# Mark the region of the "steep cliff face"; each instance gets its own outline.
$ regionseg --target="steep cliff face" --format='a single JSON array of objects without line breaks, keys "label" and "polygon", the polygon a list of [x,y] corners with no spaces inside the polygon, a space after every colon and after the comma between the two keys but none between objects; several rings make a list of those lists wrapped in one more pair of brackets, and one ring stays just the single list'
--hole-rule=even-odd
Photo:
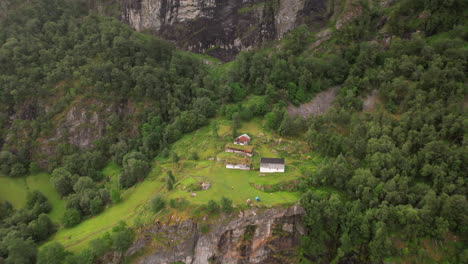
[{"label": "steep cliff face", "polygon": [[182,48],[193,52],[204,53],[226,60],[232,59],[239,51],[247,50],[264,42],[282,38],[286,33],[300,24],[304,23],[318,30],[323,26],[333,13],[328,6],[328,0],[122,0],[121,6],[122,14],[122,19],[138,31],[149,30],[166,39],[173,41]]},{"label": "steep cliff face", "polygon": [[[179,262],[187,264],[238,264],[245,263],[268,264],[281,264],[294,263],[294,256],[298,256],[296,252],[300,237],[305,232],[300,219],[304,213],[304,209],[297,206],[286,209],[270,209],[260,213],[254,209],[243,212],[233,220],[222,218],[215,224],[209,226],[209,232],[200,232],[200,225],[189,220],[181,221],[171,225],[156,225],[145,231],[142,235],[127,252],[125,256],[132,256],[142,251],[150,253],[138,259],[135,263],[146,264],[165,264]],[[115,256],[110,256],[107,261],[120,262],[118,257],[116,261]]]},{"label": "steep cliff face", "polygon": [[[39,135],[34,147],[31,152],[32,159],[45,169],[50,162],[50,158],[56,154],[57,146],[61,144],[71,144],[83,150],[89,149],[95,146],[95,142],[111,131],[108,130],[111,123],[121,122],[129,125],[122,129],[119,133],[132,137],[137,134],[137,116],[135,116],[137,110],[135,106],[132,102],[106,102],[96,99],[88,99],[79,97],[77,98],[57,114],[53,115],[53,122],[48,123],[47,129],[43,129]],[[11,117],[13,120],[21,118],[24,119],[28,117],[33,118],[35,114],[34,108],[31,106]],[[50,114],[55,111],[52,107],[42,102],[46,106],[43,110],[46,114]],[[6,142],[11,145],[15,144],[10,139],[15,134],[9,134]],[[14,129],[10,129],[12,133]],[[33,134],[33,131],[28,132]]]}]

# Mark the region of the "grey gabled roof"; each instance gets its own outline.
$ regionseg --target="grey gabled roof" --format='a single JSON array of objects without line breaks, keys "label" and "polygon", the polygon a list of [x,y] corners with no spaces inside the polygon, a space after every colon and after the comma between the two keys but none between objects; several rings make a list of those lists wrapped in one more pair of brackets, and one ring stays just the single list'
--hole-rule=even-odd
[{"label": "grey gabled roof", "polygon": [[285,162],[284,158],[261,158],[261,164],[284,164]]}]

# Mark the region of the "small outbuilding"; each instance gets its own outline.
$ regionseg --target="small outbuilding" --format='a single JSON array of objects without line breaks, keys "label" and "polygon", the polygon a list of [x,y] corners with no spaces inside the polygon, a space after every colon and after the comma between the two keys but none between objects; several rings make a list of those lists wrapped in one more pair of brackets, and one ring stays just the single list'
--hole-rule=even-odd
[{"label": "small outbuilding", "polygon": [[244,134],[238,137],[234,140],[234,144],[239,145],[249,145],[251,138],[246,134]]},{"label": "small outbuilding", "polygon": [[252,157],[253,155],[253,146],[238,145],[230,143],[225,146],[225,152],[242,154]]},{"label": "small outbuilding", "polygon": [[250,170],[251,168],[251,159],[247,158],[237,157],[231,157],[226,160],[226,168],[229,169]]},{"label": "small outbuilding", "polygon": [[279,172],[284,173],[285,171],[285,160],[282,158],[261,158],[260,168],[260,172],[265,173],[272,173]]}]

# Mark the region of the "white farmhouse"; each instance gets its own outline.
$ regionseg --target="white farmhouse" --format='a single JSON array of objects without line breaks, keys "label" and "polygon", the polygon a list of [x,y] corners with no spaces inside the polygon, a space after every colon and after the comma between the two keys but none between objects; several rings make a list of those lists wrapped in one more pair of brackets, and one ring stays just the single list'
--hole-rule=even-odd
[{"label": "white farmhouse", "polygon": [[260,172],[265,173],[272,173],[279,172],[284,173],[285,171],[285,160],[282,158],[261,158],[260,171]]}]

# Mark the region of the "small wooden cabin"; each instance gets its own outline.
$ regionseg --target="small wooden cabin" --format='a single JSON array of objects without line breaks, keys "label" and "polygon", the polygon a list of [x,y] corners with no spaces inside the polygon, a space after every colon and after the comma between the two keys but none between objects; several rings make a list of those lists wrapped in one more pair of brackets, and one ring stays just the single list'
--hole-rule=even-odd
[{"label": "small wooden cabin", "polygon": [[228,158],[226,161],[226,168],[229,169],[249,170],[251,169],[251,161],[249,158],[233,157],[232,158]]},{"label": "small wooden cabin", "polygon": [[246,134],[244,134],[238,137],[234,140],[234,144],[239,145],[249,145],[251,138]]},{"label": "small wooden cabin", "polygon": [[227,144],[225,147],[225,152],[242,154],[252,157],[253,155],[253,150],[254,150],[253,146],[249,146],[232,144]]}]

